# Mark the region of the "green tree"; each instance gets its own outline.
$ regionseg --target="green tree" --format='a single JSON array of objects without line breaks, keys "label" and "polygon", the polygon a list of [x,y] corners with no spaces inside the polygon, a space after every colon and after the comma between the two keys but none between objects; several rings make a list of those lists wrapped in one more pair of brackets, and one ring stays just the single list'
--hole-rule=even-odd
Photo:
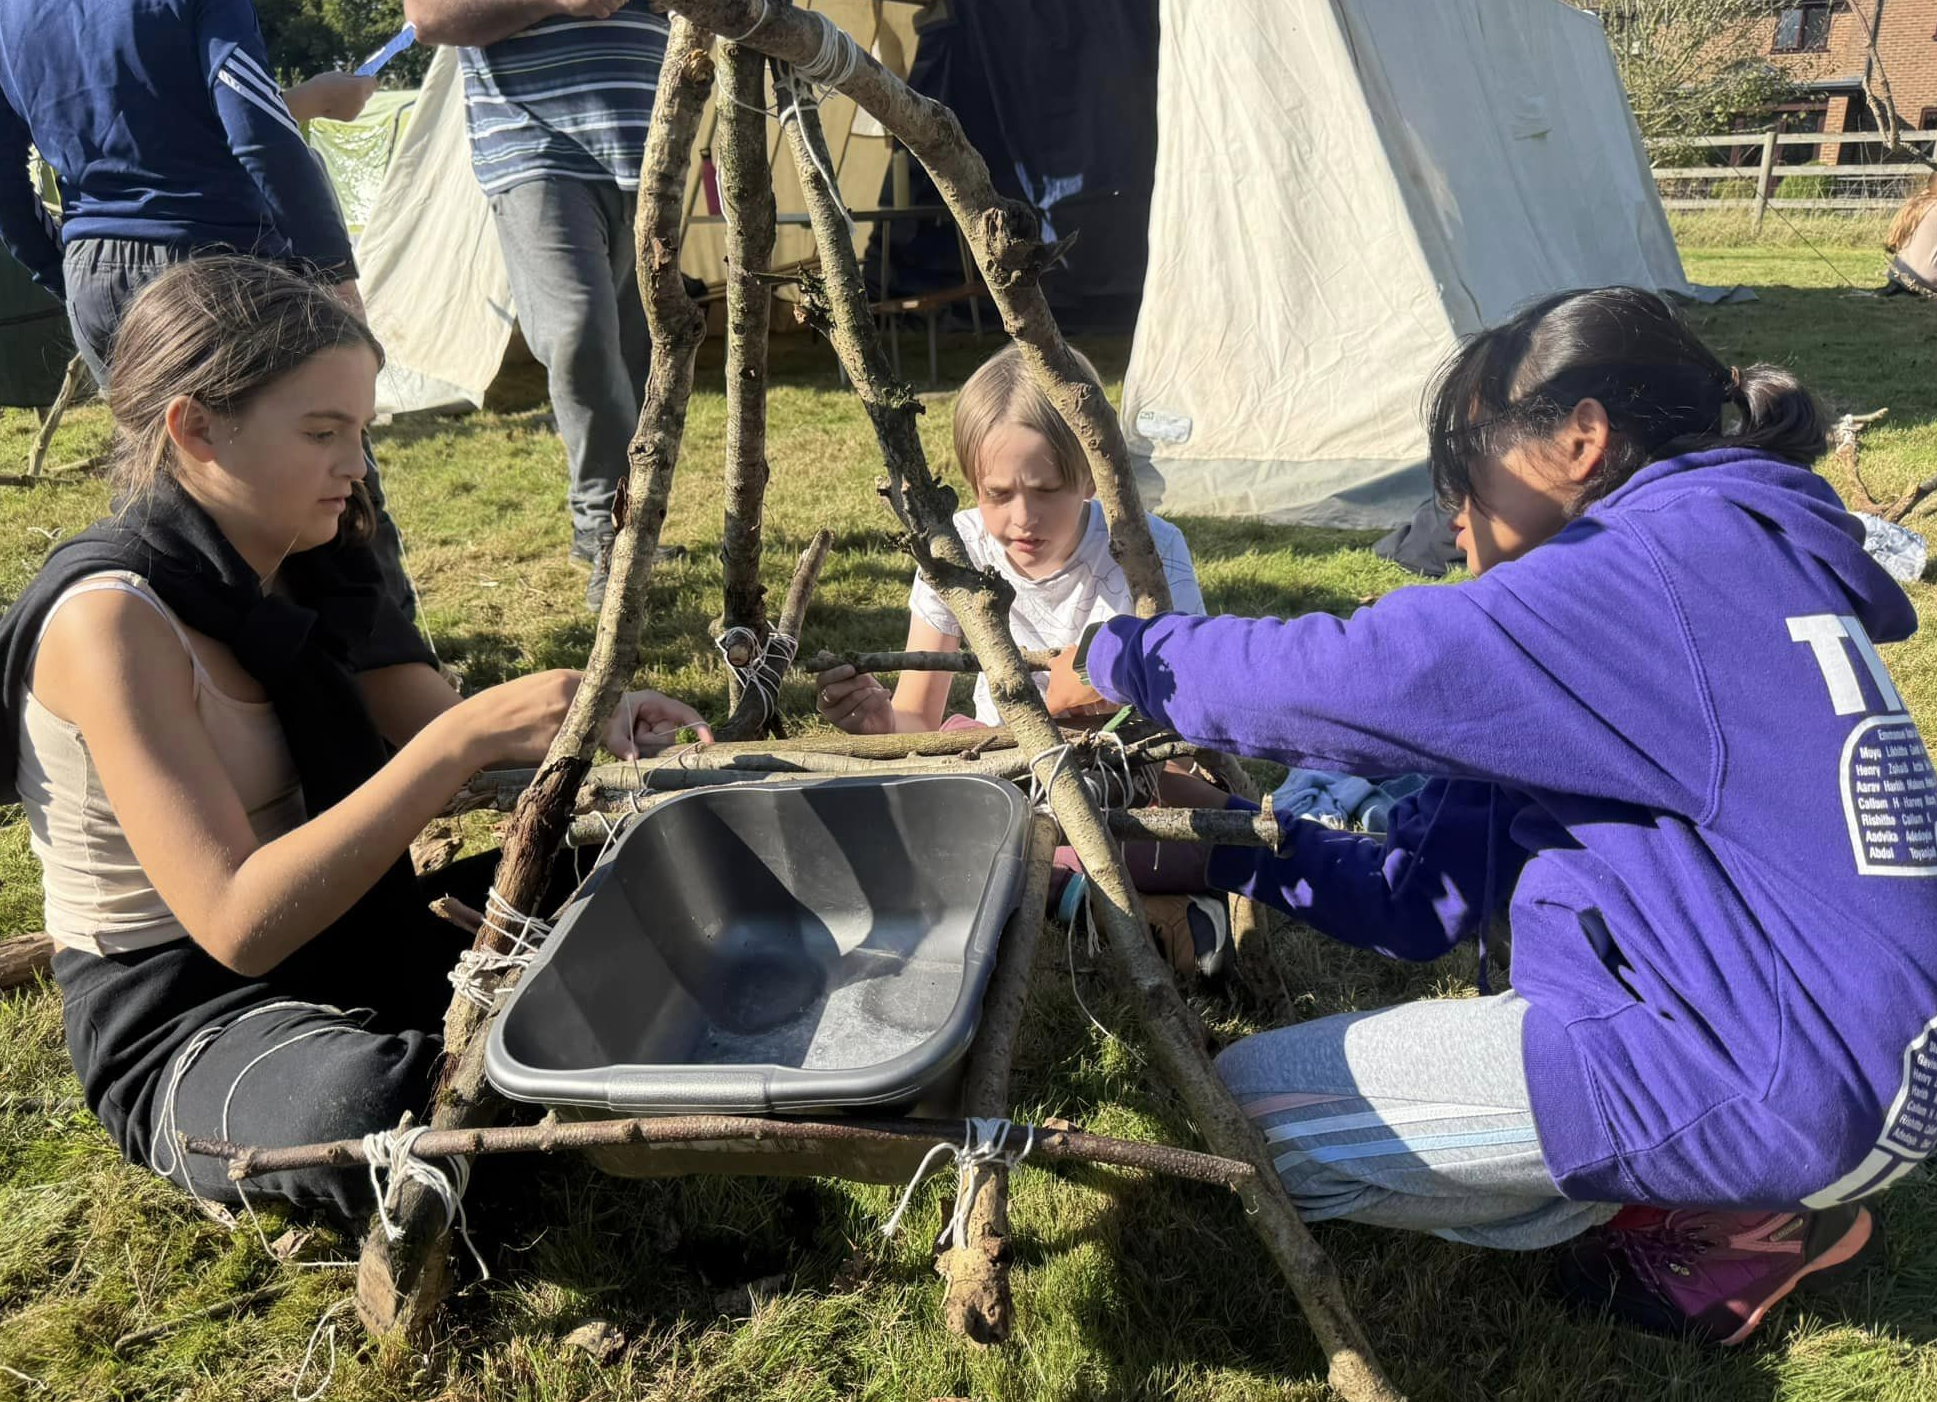
[{"label": "green tree", "polygon": [[1788,76],[1765,60],[1755,39],[1774,11],[1770,0],[1569,0],[1601,18],[1640,130],[1649,138],[1690,137],[1728,132],[1737,118],[1763,116],[1793,90]]},{"label": "green tree", "polygon": [[[274,71],[288,83],[328,69],[352,67],[390,38],[403,26],[402,0],[254,0]],[[385,85],[410,86],[420,81],[429,62],[429,52],[419,46],[398,57],[384,72]]]}]

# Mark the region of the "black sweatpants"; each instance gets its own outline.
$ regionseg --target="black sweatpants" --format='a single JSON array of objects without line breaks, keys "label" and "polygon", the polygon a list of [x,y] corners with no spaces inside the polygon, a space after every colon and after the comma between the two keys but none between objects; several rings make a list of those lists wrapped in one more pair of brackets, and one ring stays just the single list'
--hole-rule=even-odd
[{"label": "black sweatpants", "polygon": [[[242,1196],[219,1160],[180,1154],[178,1134],[273,1148],[359,1136],[396,1126],[404,1111],[423,1114],[442,1049],[442,1024],[452,991],[446,976],[470,938],[429,913],[428,900],[446,892],[481,910],[498,855],[492,853],[463,861],[420,881],[426,905],[408,929],[324,937],[261,980],[243,980],[186,942],[127,956],[57,953],[53,971],[63,991],[67,1041],[88,1102],[125,1154],[211,1201],[237,1206]],[[307,1168],[250,1180],[244,1187],[253,1203],[273,1199],[355,1224],[375,1207],[366,1169]],[[574,877],[569,857],[561,860],[546,912],[568,895]]]}]

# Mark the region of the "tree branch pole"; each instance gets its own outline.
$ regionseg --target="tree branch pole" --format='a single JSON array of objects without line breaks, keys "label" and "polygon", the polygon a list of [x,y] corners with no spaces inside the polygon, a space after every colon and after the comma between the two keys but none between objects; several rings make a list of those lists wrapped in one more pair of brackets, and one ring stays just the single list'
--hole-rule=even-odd
[{"label": "tree branch pole", "polygon": [[[1281,833],[1275,822],[1262,815],[1215,810],[1151,809],[1128,810],[1111,809],[1104,815],[1109,832],[1119,841],[1168,842],[1268,848],[1275,849]],[[563,844],[571,849],[604,844],[624,821],[694,787],[760,787],[774,784],[833,779],[840,775],[754,774],[724,778],[710,784],[681,787],[669,784],[657,791],[640,788],[612,791],[601,796],[569,825]],[[955,769],[911,771],[889,767],[875,772],[870,777],[893,777],[921,774],[987,773]],[[1023,776],[997,774],[988,776],[1016,781]]]},{"label": "tree branch pole", "polygon": [[[854,1119],[823,1121],[696,1115],[662,1116],[562,1123],[550,1117],[536,1125],[430,1131],[414,1144],[416,1158],[435,1159],[620,1146],[739,1142],[962,1143],[968,1126],[964,1120]],[[1136,1169],[1195,1182],[1232,1187],[1249,1180],[1256,1172],[1250,1164],[1163,1144],[1038,1127],[1030,1157]],[[354,1167],[367,1162],[360,1138],[284,1148],[263,1148],[182,1135],[182,1144],[187,1153],[226,1160],[231,1181],[314,1167]]]},{"label": "tree branch pole", "polygon": [[[987,990],[964,1087],[963,1110],[973,1118],[1005,1118],[1011,1108],[1010,1075],[1040,944],[1058,831],[1053,821],[1039,816],[1032,822],[1024,888],[1021,900],[1000,941],[997,965]],[[980,1345],[998,1344],[1009,1338],[1013,1330],[1012,1255],[1008,1241],[1008,1165],[995,1161],[967,1168],[957,1193],[969,1201],[964,1233],[941,1254],[935,1269],[945,1277],[944,1318],[950,1329]]]},{"label": "tree branch pole", "polygon": [[[496,890],[511,910],[535,914],[601,730],[636,665],[647,581],[668,503],[704,319],[685,291],[677,268],[681,205],[693,139],[713,77],[708,38],[687,21],[675,19],[671,28],[642,170],[636,249],[652,344],[648,378],[637,432],[629,449],[630,474],[616,505],[609,585],[584,681],[536,779],[514,811],[496,877]],[[449,1234],[439,1202],[415,1183],[406,1183],[392,1217],[402,1228],[395,1242],[378,1226],[366,1235],[358,1272],[357,1311],[373,1334],[415,1337],[425,1329],[449,1288]],[[446,1017],[446,1060],[434,1096],[431,1123],[441,1130],[487,1120],[498,1106],[483,1076],[483,1011],[459,996]],[[476,947],[501,952],[506,941],[492,924],[481,929]]]},{"label": "tree branch pole", "polygon": [[[1050,805],[1091,878],[1092,903],[1160,1065],[1211,1147],[1258,1169],[1241,1190],[1253,1224],[1291,1284],[1329,1360],[1330,1385],[1351,1402],[1387,1402],[1400,1396],[1382,1372],[1344,1296],[1336,1268],[1311,1238],[1282,1188],[1264,1140],[1216,1075],[1167,966],[1154,949],[1119,852],[1077,776],[1063,773],[1050,786]],[[998,577],[973,569],[951,520],[959,500],[930,473],[914,424],[920,401],[893,379],[872,324],[848,232],[815,166],[826,161],[816,112],[803,105],[787,125],[827,283],[833,344],[877,431],[888,472],[885,496],[907,530],[916,564],[962,624],[965,641],[982,660],[997,707],[1021,746],[1034,758],[1056,746],[1059,736],[1006,625],[1010,593]],[[1125,534],[1113,542],[1143,609],[1160,607],[1166,595],[1113,415],[1099,390],[1076,367],[1034,282],[1050,257],[1036,240],[1036,220],[1024,207],[996,198],[982,163],[945,107],[920,97],[858,50],[841,88],[922,159],[973,247],[1009,328],[1035,373],[1046,376],[1091,459],[1100,497],[1117,493]],[[675,0],[675,9],[698,23],[739,36],[786,64],[814,63],[824,32],[818,19],[762,0]]]},{"label": "tree branch pole", "polygon": [[[836,652],[823,650],[795,664],[798,670],[816,675],[842,665],[853,667],[857,673],[893,673],[907,671],[923,671],[957,673],[977,673],[984,670],[973,652]],[[1023,665],[1032,672],[1050,670],[1055,656],[1054,652],[1030,651],[1021,654]]]},{"label": "tree branch pole", "polygon": [[[752,740],[778,724],[777,702],[778,690],[784,680],[791,652],[769,652],[764,649],[759,658],[759,683],[746,688],[729,720],[713,730],[717,741],[736,742]],[[822,528],[799,557],[774,637],[791,640],[787,647],[797,647],[805,618],[832,542],[831,532]]]},{"label": "tree branch pole", "polygon": [[723,572],[723,611],[714,631],[723,640],[737,629],[747,630],[752,642],[737,640],[727,649],[730,712],[741,706],[740,672],[762,654],[769,630],[760,578],[764,501],[770,470],[766,452],[768,347],[772,293],[766,282],[775,236],[775,205],[766,142],[765,58],[759,51],[730,43],[723,48],[719,75],[717,156],[725,223],[726,265],[726,434],[724,524],[721,553]]},{"label": "tree branch pole", "polygon": [[45,458],[66,411],[79,388],[83,377],[90,375],[84,358],[77,353],[69,362],[56,398],[42,421],[31,449],[27,466],[27,477],[38,480],[42,475]]}]

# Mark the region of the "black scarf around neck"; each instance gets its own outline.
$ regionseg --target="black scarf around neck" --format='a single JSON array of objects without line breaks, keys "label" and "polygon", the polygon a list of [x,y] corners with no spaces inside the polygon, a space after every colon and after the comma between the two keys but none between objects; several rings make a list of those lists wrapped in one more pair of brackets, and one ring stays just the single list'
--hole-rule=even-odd
[{"label": "black scarf around neck", "polygon": [[[57,545],[20,598],[0,618],[0,801],[15,802],[22,706],[32,660],[47,611],[67,588],[90,575],[118,569],[142,576],[187,627],[223,643],[266,692],[286,738],[311,816],[330,808],[374,774],[389,756],[355,682],[355,672],[435,659],[415,629],[383,594],[375,556],[367,546],[330,545],[288,557],[278,573],[280,590],[265,594],[261,580],[206,513],[176,482],[164,476],[137,503]],[[403,856],[341,922],[366,922],[418,903],[410,861]]]}]

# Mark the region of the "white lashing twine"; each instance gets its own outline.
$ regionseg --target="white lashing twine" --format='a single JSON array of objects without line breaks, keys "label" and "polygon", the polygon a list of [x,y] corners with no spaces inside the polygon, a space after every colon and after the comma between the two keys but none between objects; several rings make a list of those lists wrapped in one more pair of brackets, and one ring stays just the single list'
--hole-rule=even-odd
[{"label": "white lashing twine", "polygon": [[[781,632],[771,632],[763,643],[752,629],[737,625],[727,631],[715,642],[742,695],[751,692],[759,698],[762,708],[759,723],[761,727],[779,711],[779,689],[781,681],[797,655],[800,640]],[[734,652],[744,648],[751,660],[743,666],[732,661]]]},{"label": "white lashing twine", "polygon": [[404,1236],[404,1229],[392,1222],[390,1199],[405,1181],[417,1182],[437,1198],[446,1213],[445,1229],[455,1228],[478,1266],[483,1281],[492,1277],[469,1233],[467,1217],[462,1200],[470,1179],[470,1159],[460,1156],[444,1160],[450,1165],[449,1172],[414,1154],[415,1143],[433,1127],[426,1124],[368,1133],[362,1139],[371,1185],[376,1197],[381,1226],[387,1241],[395,1242]]},{"label": "white lashing twine", "polygon": [[[180,1148],[182,1137],[178,1123],[178,1098],[184,1078],[217,1039],[236,1026],[268,1013],[293,1009],[307,1009],[340,1018],[349,1016],[337,1008],[299,1000],[278,1000],[250,1008],[230,1020],[200,1029],[178,1052],[163,1095],[157,1135],[149,1154],[149,1167],[160,1176],[171,1181],[179,1168],[183,1185],[204,1214],[232,1228],[237,1224],[226,1208],[202,1198],[194,1184]],[[229,1107],[243,1078],[268,1056],[304,1040],[341,1029],[341,1024],[329,1023],[283,1040],[252,1059],[237,1075],[223,1101],[219,1133],[227,1140]],[[249,1207],[246,1194],[241,1194],[245,1208]],[[352,1010],[370,1015],[367,1009]],[[258,1221],[257,1233],[263,1235]]]},{"label": "white lashing twine", "polygon": [[[354,1302],[354,1297],[347,1297],[338,1301],[325,1310],[312,1333],[303,1359],[292,1386],[292,1396],[296,1402],[317,1402],[329,1388],[333,1380],[337,1359],[336,1341],[337,1333],[333,1318],[336,1314]],[[307,1392],[303,1390],[303,1379],[308,1375],[318,1344],[328,1332],[329,1360],[321,1379],[315,1387]]]},{"label": "white lashing twine", "polygon": [[501,951],[469,949],[462,952],[447,978],[459,996],[485,1010],[494,1010],[500,996],[502,975],[510,970],[527,968],[553,928],[547,921],[515,910],[493,887],[488,888],[482,926],[504,940],[509,947]]},{"label": "white lashing twine", "polygon": [[940,1157],[953,1156],[959,1174],[954,1208],[936,1241],[936,1250],[964,1244],[972,1199],[973,1169],[1000,1162],[1012,1169],[1028,1157],[1034,1146],[1035,1126],[1025,1126],[1028,1135],[1020,1152],[1008,1149],[1009,1138],[1016,1126],[1006,1118],[973,1118],[967,1121],[964,1142],[960,1146],[947,1142],[936,1143],[922,1159],[890,1218],[882,1228],[884,1237],[892,1238],[910,1205],[915,1192]]},{"label": "white lashing twine", "polygon": [[[862,53],[854,41],[822,11],[803,12],[819,25],[819,46],[813,59],[798,65],[781,65],[776,71],[776,96],[783,99],[778,117],[783,126],[791,116],[797,118],[803,104],[818,107],[812,86],[837,87],[849,80],[862,61]],[[802,142],[851,238],[858,229],[842,198],[838,182],[813,143]],[[762,23],[767,14],[763,7]],[[808,84],[805,92],[801,80]],[[785,96],[779,91],[784,84]]]},{"label": "white lashing twine", "polygon": [[[1098,1019],[1085,1000],[1080,990],[1074,955],[1074,937],[1076,920],[1072,918],[1066,930],[1066,951],[1069,963],[1072,992],[1080,1008],[1093,1027],[1108,1040],[1114,1042],[1118,1040],[1107,1026]],[[1086,949],[1091,959],[1095,960],[1101,954],[1100,944],[1090,907],[1088,894],[1086,891],[1080,906],[1080,915],[1086,931]]]},{"label": "white lashing twine", "polygon": [[[1098,765],[1091,771],[1100,776],[1099,807],[1106,810],[1133,807],[1137,797],[1131,758],[1120,736],[1111,732],[1097,737],[1113,743],[1114,750],[1104,752]],[[1077,742],[1066,742],[1046,749],[1029,760],[1030,803],[1045,812],[1049,794],[1065,769],[1081,761]],[[1047,760],[1054,760],[1046,779],[1039,771],[1038,766]]]}]

